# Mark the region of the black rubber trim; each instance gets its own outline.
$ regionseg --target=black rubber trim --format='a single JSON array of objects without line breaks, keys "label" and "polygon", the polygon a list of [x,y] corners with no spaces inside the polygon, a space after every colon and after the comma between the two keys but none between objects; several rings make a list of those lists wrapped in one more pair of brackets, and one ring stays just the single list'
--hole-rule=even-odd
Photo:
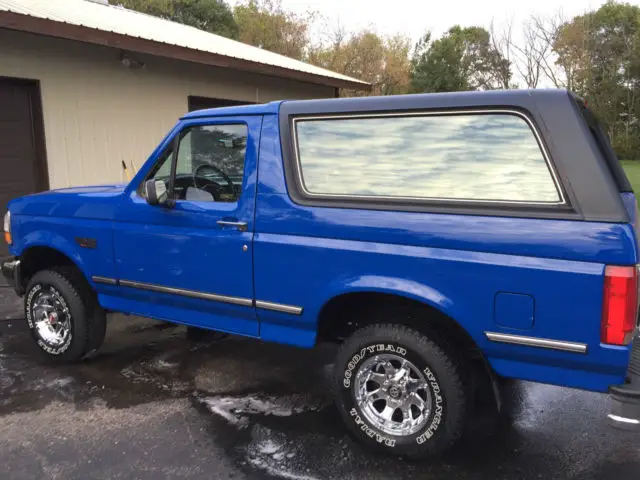
[{"label": "black rubber trim", "polygon": [[610,394],[611,406],[609,417],[610,425],[618,429],[632,431],[640,431],[640,391],[630,390],[621,388],[612,389]]},{"label": "black rubber trim", "polygon": [[25,291],[21,274],[20,261],[18,258],[11,256],[0,259],[0,269],[9,286],[14,289],[14,290],[18,296],[22,296]]},{"label": "black rubber trim", "polygon": [[611,409],[609,417],[613,426],[627,430],[640,430],[640,333],[635,333],[631,349],[630,361],[627,374],[627,384],[610,386]]},{"label": "black rubber trim", "polygon": [[175,181],[178,157],[179,155],[179,148],[181,140],[187,133],[191,127],[187,127],[176,134],[172,142],[173,151],[174,153],[171,161],[171,165],[169,182],[167,194],[167,200],[166,204],[168,208],[172,208],[176,205],[175,190]]}]

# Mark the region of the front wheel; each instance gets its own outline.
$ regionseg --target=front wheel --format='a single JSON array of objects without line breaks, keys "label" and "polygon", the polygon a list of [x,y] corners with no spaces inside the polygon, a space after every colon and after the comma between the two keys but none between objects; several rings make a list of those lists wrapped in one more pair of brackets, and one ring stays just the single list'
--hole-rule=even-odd
[{"label": "front wheel", "polygon": [[66,363],[79,360],[91,354],[100,347],[105,337],[106,325],[105,313],[98,304],[96,298],[82,275],[69,269],[59,270],[44,270],[36,273],[29,281],[25,296],[25,314],[31,335],[40,351],[48,360],[59,363]]},{"label": "front wheel", "polygon": [[464,374],[455,356],[444,344],[440,344],[419,332],[400,325],[390,324],[376,324],[359,330],[348,339],[339,351],[336,362],[334,382],[337,406],[350,431],[362,442],[375,449],[389,454],[412,458],[418,458],[441,453],[461,436],[466,419],[469,396],[464,380]]}]

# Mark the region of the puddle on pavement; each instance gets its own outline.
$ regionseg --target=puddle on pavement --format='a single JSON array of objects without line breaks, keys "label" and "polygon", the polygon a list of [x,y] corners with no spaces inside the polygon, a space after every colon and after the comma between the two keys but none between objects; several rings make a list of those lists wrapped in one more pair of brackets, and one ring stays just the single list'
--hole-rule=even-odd
[{"label": "puddle on pavement", "polygon": [[[115,326],[110,324],[107,341],[97,356],[76,365],[54,366],[39,362],[27,332],[3,332],[0,337],[0,416],[43,409],[53,402],[72,402],[78,411],[99,408],[122,409],[173,398],[188,398],[209,425],[211,433],[237,462],[239,467],[250,474],[256,471],[288,478],[316,478],[307,472],[311,468],[304,465],[304,444],[300,444],[298,436],[308,429],[319,432],[320,444],[335,435],[335,442],[345,442],[335,410],[327,408],[331,403],[327,379],[330,368],[322,358],[324,354],[233,338],[210,342],[188,342],[183,328],[163,323],[135,321],[127,326],[127,319],[119,319]],[[294,444],[285,440],[289,434],[294,434]],[[278,441],[278,448],[274,450],[272,443]]]},{"label": "puddle on pavement", "polygon": [[[165,323],[119,317],[109,325],[107,341],[96,357],[76,365],[52,366],[39,363],[26,332],[15,334],[0,333],[0,416],[42,409],[53,402],[73,403],[76,410],[107,409],[124,409],[163,400],[186,398],[202,417],[203,423],[214,440],[247,476],[269,476],[296,480],[361,478],[360,472],[367,469],[367,478],[466,478],[486,469],[495,478],[524,478],[526,466],[519,459],[528,442],[510,423],[499,430],[479,427],[446,456],[430,462],[413,463],[370,453],[349,437],[331,400],[329,381],[334,352],[332,347],[308,351],[230,337],[219,341],[195,343],[186,340],[184,328]],[[553,452],[538,452],[544,459],[544,478],[555,478]],[[535,412],[523,418],[522,423],[535,439]]]}]

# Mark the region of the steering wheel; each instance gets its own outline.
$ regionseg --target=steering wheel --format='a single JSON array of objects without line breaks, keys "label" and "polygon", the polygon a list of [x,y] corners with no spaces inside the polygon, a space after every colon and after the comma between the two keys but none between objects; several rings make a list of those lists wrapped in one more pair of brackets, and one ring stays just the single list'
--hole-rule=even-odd
[{"label": "steering wheel", "polygon": [[208,185],[212,185],[217,189],[228,188],[231,193],[236,194],[236,188],[229,176],[223,171],[219,168],[213,165],[209,164],[202,164],[194,169],[193,176],[194,186],[198,189],[197,181],[200,171],[208,168],[219,174],[227,182],[227,186],[225,187],[214,181],[205,177],[200,177],[200,179],[205,181]]}]

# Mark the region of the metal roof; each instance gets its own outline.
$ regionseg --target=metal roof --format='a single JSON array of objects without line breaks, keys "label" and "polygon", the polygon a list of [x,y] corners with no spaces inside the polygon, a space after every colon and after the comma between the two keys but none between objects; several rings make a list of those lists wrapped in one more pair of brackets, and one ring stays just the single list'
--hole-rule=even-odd
[{"label": "metal roof", "polygon": [[[219,59],[223,57],[241,60],[241,64],[224,65],[217,61],[222,66],[250,70],[237,65],[257,64],[267,66],[269,74],[286,77],[285,71],[302,73],[307,81],[339,87],[369,89],[370,85],[365,82],[281,55],[236,41],[189,26],[130,10],[114,5],[107,5],[86,0],[0,0],[0,15],[14,14],[52,22],[121,35],[135,39],[140,39],[209,54]],[[29,31],[33,33],[50,34],[34,27],[23,29],[20,20],[13,17],[0,23],[0,27]],[[70,38],[63,34],[50,33],[55,36]],[[91,43],[104,43],[102,42],[87,40]],[[280,70],[283,74],[277,75]]]}]

